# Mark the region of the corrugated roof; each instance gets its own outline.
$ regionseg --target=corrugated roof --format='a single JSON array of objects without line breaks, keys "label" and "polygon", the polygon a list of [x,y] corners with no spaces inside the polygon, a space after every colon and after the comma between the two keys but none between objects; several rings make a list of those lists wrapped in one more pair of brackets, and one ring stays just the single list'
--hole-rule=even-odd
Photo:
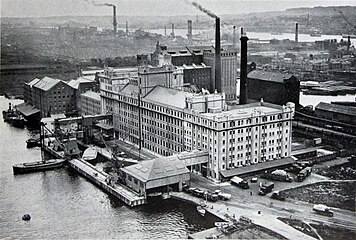
[{"label": "corrugated roof", "polygon": [[289,79],[294,75],[290,74],[285,74],[281,73],[264,71],[259,70],[255,70],[249,73],[248,74],[248,78],[258,79],[261,80],[268,81],[279,82],[283,83],[285,81],[283,80]]},{"label": "corrugated roof", "polygon": [[68,85],[76,89],[80,88],[79,87],[79,84],[82,83],[92,83],[93,81],[93,80],[83,77],[79,77],[78,79],[74,80],[70,80],[68,83]]},{"label": "corrugated roof", "polygon": [[43,78],[34,85],[34,87],[38,88],[44,91],[48,91],[49,90],[61,81],[61,80],[48,77],[45,77]]},{"label": "corrugated roof", "polygon": [[158,179],[166,178],[183,174],[189,173],[189,171],[184,165],[183,161],[179,160],[177,156],[173,156],[157,158],[152,160],[145,161],[126,167],[122,168],[122,171],[126,173],[143,182],[146,182]]},{"label": "corrugated roof", "polygon": [[27,83],[27,85],[29,85],[31,87],[36,84],[36,83],[40,81],[40,79],[38,78],[34,78],[34,79]]},{"label": "corrugated roof", "polygon": [[185,92],[180,90],[168,88],[160,86],[155,86],[143,99],[147,101],[158,102],[165,105],[173,106],[182,109],[186,108],[185,107],[185,101],[186,97],[191,97],[195,94],[187,92]]},{"label": "corrugated roof", "polygon": [[316,111],[317,109],[326,111],[331,112],[333,112],[347,115],[356,116],[356,107],[345,106],[334,104],[327,103],[323,102],[321,102],[315,107]]}]

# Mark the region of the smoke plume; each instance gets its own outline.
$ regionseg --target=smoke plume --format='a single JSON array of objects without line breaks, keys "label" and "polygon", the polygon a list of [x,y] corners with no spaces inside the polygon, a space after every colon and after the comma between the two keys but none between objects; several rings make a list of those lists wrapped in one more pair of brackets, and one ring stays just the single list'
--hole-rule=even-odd
[{"label": "smoke plume", "polygon": [[108,6],[112,7],[116,5],[108,3],[98,3],[92,0],[83,0],[86,2],[91,4],[95,6]]},{"label": "smoke plume", "polygon": [[218,16],[212,12],[206,9],[198,3],[193,1],[193,2],[186,0],[186,3],[191,4],[195,7],[202,12],[206,13],[209,16],[213,18],[218,18]]}]

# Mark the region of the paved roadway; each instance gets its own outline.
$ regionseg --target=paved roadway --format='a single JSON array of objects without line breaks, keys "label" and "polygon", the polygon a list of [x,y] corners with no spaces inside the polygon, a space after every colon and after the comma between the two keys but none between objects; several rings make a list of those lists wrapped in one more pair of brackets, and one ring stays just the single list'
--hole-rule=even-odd
[{"label": "paved roadway", "polygon": [[[329,217],[316,214],[312,211],[313,204],[286,199],[286,201],[281,201],[269,198],[271,194],[264,196],[258,195],[259,186],[259,182],[264,180],[259,180],[258,183],[250,183],[250,189],[245,190],[227,183],[218,184],[208,180],[204,177],[193,174],[192,175],[191,187],[197,187],[204,189],[214,190],[219,189],[232,195],[232,197],[229,201],[213,203],[215,206],[223,205],[218,208],[227,208],[222,210],[230,215],[235,214],[238,216],[245,215],[254,220],[254,222],[263,226],[267,227],[289,238],[293,235],[294,231],[290,229],[284,223],[284,231],[280,223],[281,221],[275,219],[279,216],[282,217],[299,219],[309,223],[322,223],[337,226],[344,227],[351,230],[356,231],[356,213],[350,211],[338,209],[333,209],[334,213],[334,217]],[[275,181],[275,190],[280,190],[316,182],[328,180],[327,178],[316,174],[313,174],[303,182],[284,183]],[[298,237],[292,237],[292,239],[301,239]],[[276,225],[273,229],[271,225]],[[285,229],[289,229],[286,234]],[[257,213],[261,210],[261,214]]]}]

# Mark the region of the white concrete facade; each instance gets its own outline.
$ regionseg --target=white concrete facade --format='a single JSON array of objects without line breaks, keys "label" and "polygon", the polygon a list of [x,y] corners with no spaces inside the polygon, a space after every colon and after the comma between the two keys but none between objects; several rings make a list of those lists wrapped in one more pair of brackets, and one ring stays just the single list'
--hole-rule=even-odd
[{"label": "white concrete facade", "polygon": [[291,156],[292,121],[294,114],[294,105],[292,103],[282,107],[275,105],[261,102],[244,105],[237,108],[219,113],[201,113],[193,111],[189,109],[185,109],[185,150],[200,149],[209,151],[208,175],[216,179],[220,179],[219,170],[226,170],[267,161],[270,161]]},{"label": "white concrete facade", "polygon": [[[164,156],[168,156],[187,150],[201,149],[209,152],[209,159],[207,167],[207,175],[216,179],[221,180],[220,171],[287,157],[291,156],[292,121],[294,114],[294,104],[289,103],[285,107],[262,102],[236,106],[228,108],[225,103],[225,95],[220,93],[208,94],[194,94],[160,86],[155,87],[138,101],[138,86],[134,84],[128,84],[118,92],[111,91],[106,93],[106,97],[102,101],[107,99],[111,101],[113,113],[113,124],[118,137],[138,145],[140,137],[143,147]],[[138,120],[141,115],[141,124]]]}]

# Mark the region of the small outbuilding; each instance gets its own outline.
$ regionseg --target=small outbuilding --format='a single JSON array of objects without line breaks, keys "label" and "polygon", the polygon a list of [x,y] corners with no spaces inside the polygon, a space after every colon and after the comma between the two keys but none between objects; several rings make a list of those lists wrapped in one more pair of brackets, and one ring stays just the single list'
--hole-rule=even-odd
[{"label": "small outbuilding", "polygon": [[174,156],[164,157],[157,158],[152,160],[143,161],[137,164],[126,167],[120,169],[121,178],[128,187],[138,193],[143,195],[147,195],[151,193],[160,192],[165,192],[170,189],[178,191],[181,191],[183,186],[183,182],[188,182],[190,179],[190,173],[183,161],[179,159],[175,154]]}]

